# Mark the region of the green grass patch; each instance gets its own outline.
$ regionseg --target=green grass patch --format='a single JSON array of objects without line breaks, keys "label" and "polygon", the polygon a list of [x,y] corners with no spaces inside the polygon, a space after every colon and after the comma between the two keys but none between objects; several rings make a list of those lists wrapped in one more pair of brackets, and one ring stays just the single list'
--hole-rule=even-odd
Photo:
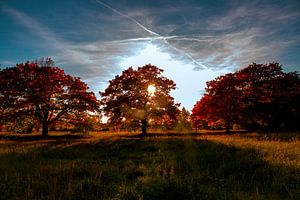
[{"label": "green grass patch", "polygon": [[262,141],[254,138],[244,138],[237,136],[178,136],[170,137],[162,136],[141,138],[125,134],[123,135],[100,135],[82,139],[63,139],[16,142],[12,141],[1,141],[0,146],[0,199],[137,199],[255,199],[300,199],[299,188],[299,147],[298,139],[290,142],[282,141]]}]

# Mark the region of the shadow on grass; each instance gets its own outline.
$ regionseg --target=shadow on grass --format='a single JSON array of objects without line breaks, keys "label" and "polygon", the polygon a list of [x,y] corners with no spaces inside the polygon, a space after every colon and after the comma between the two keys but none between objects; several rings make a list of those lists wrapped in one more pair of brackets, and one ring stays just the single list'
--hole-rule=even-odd
[{"label": "shadow on grass", "polygon": [[33,141],[50,140],[71,140],[78,139],[89,138],[90,136],[85,135],[73,134],[55,135],[51,135],[45,136],[41,135],[37,135],[19,134],[14,134],[12,135],[6,134],[4,135],[0,135],[0,140],[4,140],[21,141]]},{"label": "shadow on grass", "polygon": [[259,152],[252,149],[241,149],[205,140],[196,140],[192,138],[156,138],[150,137],[141,139],[126,139],[122,138],[113,140],[92,141],[87,143],[73,144],[61,142],[31,149],[26,152],[0,154],[0,159],[4,161],[0,163],[0,179],[4,181],[0,182],[0,199],[145,199],[273,199],[299,199],[299,169],[273,165],[263,160]]},{"label": "shadow on grass", "polygon": [[242,134],[247,132],[245,131],[233,131],[228,134],[226,131],[210,131],[210,130],[206,132],[197,132],[199,133],[193,132],[179,132],[181,133],[175,132],[161,132],[163,133],[150,132],[145,135],[139,133],[127,135],[120,135],[120,137],[127,138],[144,138],[169,137],[175,137],[190,136],[213,135],[217,136],[221,135],[225,135]]}]

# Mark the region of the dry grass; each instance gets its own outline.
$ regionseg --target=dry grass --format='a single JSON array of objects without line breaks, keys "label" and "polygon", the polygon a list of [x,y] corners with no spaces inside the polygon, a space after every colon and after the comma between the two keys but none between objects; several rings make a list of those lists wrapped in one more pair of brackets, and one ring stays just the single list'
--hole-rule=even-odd
[{"label": "dry grass", "polygon": [[276,136],[263,136],[255,133],[247,134],[223,135],[203,134],[199,135],[191,134],[152,134],[148,137],[142,138],[135,133],[125,133],[95,132],[88,135],[65,135],[65,133],[53,133],[51,137],[44,139],[36,135],[19,137],[14,135],[7,137],[2,136],[0,143],[0,180],[0,199],[299,199],[300,168],[299,163],[299,139],[292,135]]},{"label": "dry grass", "polygon": [[198,139],[207,139],[207,140],[243,149],[254,149],[259,152],[263,159],[273,164],[279,164],[285,166],[296,167],[300,169],[300,140],[293,136],[287,140],[286,139],[282,141],[280,137],[273,137],[273,139],[266,137],[262,137],[258,134],[242,135],[220,135],[216,136],[210,135],[206,136],[202,136]]}]

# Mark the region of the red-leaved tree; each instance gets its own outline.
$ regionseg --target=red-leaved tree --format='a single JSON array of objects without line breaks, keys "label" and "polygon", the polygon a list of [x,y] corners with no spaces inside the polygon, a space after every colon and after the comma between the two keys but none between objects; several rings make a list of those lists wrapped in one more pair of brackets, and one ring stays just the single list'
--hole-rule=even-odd
[{"label": "red-leaved tree", "polygon": [[12,118],[16,116],[30,115],[35,117],[42,124],[42,133],[44,136],[48,135],[48,126],[60,118],[68,115],[75,111],[94,111],[98,109],[99,104],[93,92],[88,92],[88,86],[79,78],[68,75],[61,69],[57,67],[54,67],[54,62],[48,58],[47,59],[43,59],[38,62],[27,62],[23,64],[17,64],[16,66],[0,70],[0,106],[3,119],[4,118]]},{"label": "red-leaved tree", "polygon": [[248,129],[271,129],[275,130],[286,129],[295,129],[298,125],[297,119],[299,119],[300,115],[300,77],[298,72],[291,72],[287,73],[283,71],[282,67],[279,63],[261,64],[254,63],[236,73],[243,77],[243,81],[240,86],[243,92],[242,95],[243,108],[241,125]]},{"label": "red-leaved tree", "polygon": [[212,124],[215,122],[223,122],[228,133],[234,122],[235,123],[246,129],[258,129],[281,130],[300,129],[297,121],[300,117],[300,76],[298,72],[285,73],[279,63],[261,64],[254,63],[234,73],[231,73],[218,77],[214,80],[207,82],[206,92],[202,98],[195,105],[192,111],[192,117],[194,125],[198,127],[202,125],[201,123]]},{"label": "red-leaved tree", "polygon": [[[119,124],[125,120],[128,122],[128,120],[137,122],[141,127],[144,136],[147,132],[147,125],[150,119],[153,120],[160,118],[161,119],[165,116],[170,119],[176,119],[178,112],[178,106],[180,105],[174,103],[174,99],[170,95],[171,90],[175,89],[175,83],[162,75],[163,70],[158,68],[155,66],[148,64],[135,70],[131,67],[123,71],[121,75],[118,75],[113,79],[109,81],[109,85],[104,92],[100,92],[101,97],[102,95],[101,103],[104,114],[109,117],[109,121],[113,124]],[[155,91],[149,91],[149,86],[153,87]]]}]

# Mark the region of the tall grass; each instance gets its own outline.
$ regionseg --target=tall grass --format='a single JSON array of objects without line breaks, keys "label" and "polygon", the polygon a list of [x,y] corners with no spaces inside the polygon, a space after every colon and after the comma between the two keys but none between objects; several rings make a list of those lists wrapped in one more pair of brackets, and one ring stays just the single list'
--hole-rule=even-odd
[{"label": "tall grass", "polygon": [[161,136],[141,138],[137,136],[123,133],[111,135],[110,133],[91,134],[89,138],[77,139],[50,139],[39,141],[27,141],[19,142],[8,140],[0,142],[0,199],[300,199],[299,189],[300,169],[299,140],[288,141],[273,141],[261,140],[256,137],[226,136]]}]

